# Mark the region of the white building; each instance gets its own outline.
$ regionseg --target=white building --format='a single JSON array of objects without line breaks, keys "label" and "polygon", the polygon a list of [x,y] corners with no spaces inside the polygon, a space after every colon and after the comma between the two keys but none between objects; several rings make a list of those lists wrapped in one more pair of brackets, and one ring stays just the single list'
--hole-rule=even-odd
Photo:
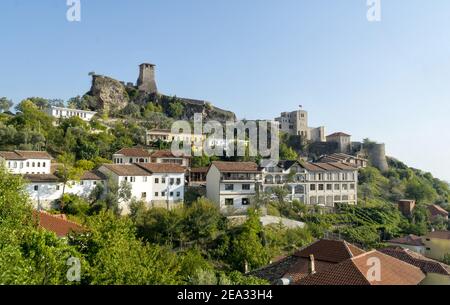
[{"label": "white building", "polygon": [[116,164],[123,164],[144,163],[148,163],[151,161],[151,157],[150,153],[146,150],[141,148],[124,148],[120,150],[113,154],[113,163]]},{"label": "white building", "polygon": [[176,156],[169,150],[157,150],[151,154],[151,163],[166,164],[174,164],[182,166],[186,168],[190,167],[191,156]]},{"label": "white building", "polygon": [[[156,206],[171,208],[183,202],[184,198],[184,191],[185,179],[184,177],[185,169],[179,165],[173,164],[162,164],[141,163],[137,164],[120,165],[116,164],[106,164],[100,167],[99,171],[116,182],[120,186],[124,181],[131,186],[131,199],[140,200],[148,203],[150,207],[158,207]],[[129,202],[120,202],[120,207],[123,214],[129,214]]]},{"label": "white building", "polygon": [[332,207],[339,203],[352,204],[357,204],[357,196],[358,172],[357,168],[339,162],[329,163],[313,163],[293,161],[280,161],[276,166],[263,168],[264,192],[270,192],[274,187],[281,186],[286,186],[289,191],[287,199],[292,200],[296,199],[306,204],[317,205]]},{"label": "white building", "polygon": [[11,173],[16,174],[50,174],[51,170],[51,160],[53,159],[47,152],[41,151],[22,151],[17,150],[13,151],[0,151],[0,161]]},{"label": "white building", "polygon": [[224,162],[214,161],[210,166],[207,173],[207,197],[218,205],[222,212],[231,214],[245,212],[252,202],[252,198],[256,195],[256,191],[261,188],[262,177],[261,172],[258,168],[257,164],[253,162]]},{"label": "white building", "polygon": [[35,206],[45,209],[49,209],[54,208],[54,203],[62,197],[63,191],[67,194],[71,194],[86,198],[91,194],[98,184],[104,184],[107,177],[97,171],[86,171],[79,181],[69,181],[66,185],[65,190],[63,183],[59,178],[52,174],[44,174],[24,175],[25,180],[28,182],[26,190]]},{"label": "white building", "polygon": [[91,111],[74,109],[61,107],[52,106],[46,109],[46,113],[53,117],[58,118],[65,119],[70,118],[75,116],[85,121],[91,121],[93,117],[97,114],[97,112]]}]

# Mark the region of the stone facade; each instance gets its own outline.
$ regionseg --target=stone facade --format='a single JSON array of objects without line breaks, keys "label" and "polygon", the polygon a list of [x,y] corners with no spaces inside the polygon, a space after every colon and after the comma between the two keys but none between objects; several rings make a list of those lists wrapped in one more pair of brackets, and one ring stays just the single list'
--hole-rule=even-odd
[{"label": "stone facade", "polygon": [[279,123],[280,131],[287,133],[290,135],[300,136],[305,139],[309,141],[316,142],[325,142],[325,127],[308,127],[308,112],[304,110],[298,110],[291,112],[283,112],[280,117],[274,119]]},{"label": "stone facade", "polygon": [[144,63],[139,66],[140,70],[139,77],[137,81],[137,86],[140,91],[143,91],[149,93],[157,93],[157,87],[155,79],[155,65],[147,63]]}]

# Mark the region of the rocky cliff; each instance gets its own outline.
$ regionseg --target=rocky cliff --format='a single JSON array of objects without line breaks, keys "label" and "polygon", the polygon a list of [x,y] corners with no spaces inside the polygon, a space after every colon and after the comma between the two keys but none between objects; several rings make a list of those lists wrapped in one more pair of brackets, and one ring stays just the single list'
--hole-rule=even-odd
[{"label": "rocky cliff", "polygon": [[183,98],[176,98],[161,94],[157,94],[140,91],[135,87],[105,76],[97,75],[93,75],[91,88],[87,95],[92,97],[97,101],[97,105],[96,109],[91,109],[99,112],[113,116],[118,113],[130,103],[133,103],[140,106],[144,106],[148,103],[155,103],[161,105],[164,110],[168,110],[170,104],[175,100],[183,104],[184,110],[182,119],[192,120],[195,113],[202,113],[204,120],[215,120],[223,122],[237,119],[233,112],[221,109],[214,106],[210,103],[206,101]]}]

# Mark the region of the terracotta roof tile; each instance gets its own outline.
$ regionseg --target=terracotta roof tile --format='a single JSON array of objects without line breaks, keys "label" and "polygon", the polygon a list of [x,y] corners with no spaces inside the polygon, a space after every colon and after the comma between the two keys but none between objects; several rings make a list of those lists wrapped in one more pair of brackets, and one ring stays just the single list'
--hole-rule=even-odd
[{"label": "terracotta roof tile", "polygon": [[84,172],[80,180],[95,180],[97,181],[106,180],[107,178],[104,174],[97,170],[91,170],[93,171],[88,171]]},{"label": "terracotta roof tile", "polygon": [[152,174],[151,173],[135,164],[125,165],[109,164],[105,164],[102,166],[120,176],[149,176]]},{"label": "terracotta roof tile", "polygon": [[152,158],[188,158],[191,156],[180,156],[178,157],[173,154],[171,150],[158,150],[154,152],[151,155]]},{"label": "terracotta roof tile", "polygon": [[344,241],[322,239],[294,253],[295,256],[306,258],[313,254],[316,260],[334,263],[338,263],[355,256],[364,253],[364,250],[360,249],[359,248]]},{"label": "terracotta roof tile", "polygon": [[51,182],[55,183],[59,181],[59,178],[52,174],[27,174],[23,176],[23,178],[31,182],[39,183],[40,182]]},{"label": "terracotta roof tile", "polygon": [[260,171],[257,164],[253,162],[229,162],[217,161],[213,161],[212,164],[213,165],[221,172],[260,172]]},{"label": "terracotta roof tile", "polygon": [[439,216],[448,217],[448,211],[447,211],[440,206],[438,205],[436,205],[432,204],[434,205],[429,205],[427,208],[433,218],[434,217]]},{"label": "terracotta roof tile", "polygon": [[41,211],[40,212],[34,211],[35,218],[39,212],[39,221],[38,226],[44,229],[55,233],[59,237],[63,237],[67,236],[71,232],[81,232],[85,230],[81,225],[74,222],[68,220],[63,217],[49,214],[49,213]]},{"label": "terracotta roof tile", "polygon": [[410,235],[405,236],[400,238],[393,239],[388,241],[390,243],[402,244],[406,245],[419,246],[424,246],[424,243],[422,242],[422,238],[418,236],[410,234]]},{"label": "terracotta roof tile", "polygon": [[[300,285],[417,285],[425,278],[425,274],[418,268],[412,265],[385,254],[375,250],[349,259],[335,265],[324,271],[312,274],[296,283]],[[380,275],[381,277],[379,281],[370,278],[372,265],[369,261],[370,258],[375,258],[379,260],[380,264]]]},{"label": "terracotta roof tile", "polygon": [[119,154],[123,155],[127,157],[150,157],[150,153],[146,150],[141,148],[122,148],[122,149],[116,152],[115,154]]},{"label": "terracotta roof tile", "polygon": [[381,252],[388,255],[396,258],[419,268],[425,273],[435,273],[445,275],[450,275],[450,267],[444,264],[434,260],[424,257],[424,256],[410,250],[399,247],[389,247],[378,250]]},{"label": "terracotta roof tile", "polygon": [[140,163],[136,165],[142,168],[151,173],[183,173],[185,172],[185,168],[181,166],[176,164],[162,163]]},{"label": "terracotta roof tile", "polygon": [[0,152],[0,156],[8,160],[17,160],[36,159],[50,159],[48,160],[54,159],[45,151],[24,151],[17,150],[13,151],[2,151]]}]

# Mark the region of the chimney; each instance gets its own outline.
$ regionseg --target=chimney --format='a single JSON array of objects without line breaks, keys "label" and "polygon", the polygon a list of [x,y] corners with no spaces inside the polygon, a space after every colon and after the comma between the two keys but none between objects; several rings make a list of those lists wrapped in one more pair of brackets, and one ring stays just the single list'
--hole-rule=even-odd
[{"label": "chimney", "polygon": [[314,256],[312,253],[309,257],[310,259],[308,267],[309,274],[315,274],[316,272],[315,265],[315,261]]}]

